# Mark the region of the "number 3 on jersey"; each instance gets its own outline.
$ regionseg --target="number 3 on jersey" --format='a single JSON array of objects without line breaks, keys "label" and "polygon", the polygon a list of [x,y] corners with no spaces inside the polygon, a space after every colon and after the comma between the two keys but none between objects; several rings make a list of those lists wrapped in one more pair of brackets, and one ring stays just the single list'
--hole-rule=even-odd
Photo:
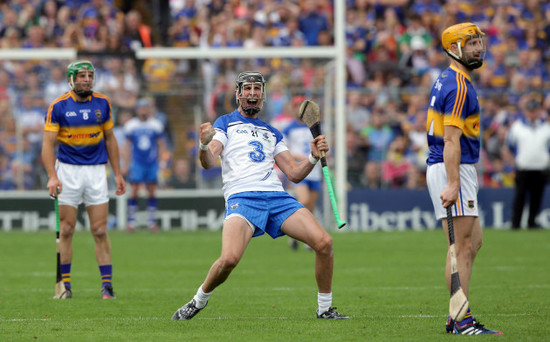
[{"label": "number 3 on jersey", "polygon": [[258,141],[250,141],[248,144],[253,147],[253,151],[249,153],[249,156],[253,162],[262,162],[265,158],[265,154],[263,151],[263,144]]}]

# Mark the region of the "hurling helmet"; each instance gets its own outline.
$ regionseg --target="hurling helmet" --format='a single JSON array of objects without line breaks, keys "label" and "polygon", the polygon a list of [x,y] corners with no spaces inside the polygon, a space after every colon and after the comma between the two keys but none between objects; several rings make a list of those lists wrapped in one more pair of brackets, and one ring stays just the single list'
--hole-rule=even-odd
[{"label": "hurling helmet", "polygon": [[[461,23],[449,27],[443,31],[441,40],[444,49],[450,56],[462,64],[471,69],[476,69],[482,66],[485,53],[485,47],[483,44],[483,39],[485,35],[478,26],[472,23]],[[464,58],[463,48],[466,46],[466,41],[473,38],[480,38],[483,46],[481,58]],[[451,46],[456,43],[458,50],[458,54],[452,53]]]}]

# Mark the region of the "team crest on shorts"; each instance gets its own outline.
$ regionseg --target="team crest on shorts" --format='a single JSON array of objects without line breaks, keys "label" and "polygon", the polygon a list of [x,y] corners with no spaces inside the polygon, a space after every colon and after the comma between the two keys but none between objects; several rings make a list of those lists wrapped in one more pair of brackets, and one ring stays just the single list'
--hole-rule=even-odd
[{"label": "team crest on shorts", "polygon": [[231,205],[230,208],[231,210],[235,210],[237,209],[239,205],[238,203],[235,203]]},{"label": "team crest on shorts", "polygon": [[475,205],[475,201],[473,200],[469,200],[468,203],[468,208],[470,209],[474,209]]},{"label": "team crest on shorts", "polygon": [[97,109],[95,111],[96,120],[99,124],[101,121],[101,110]]}]

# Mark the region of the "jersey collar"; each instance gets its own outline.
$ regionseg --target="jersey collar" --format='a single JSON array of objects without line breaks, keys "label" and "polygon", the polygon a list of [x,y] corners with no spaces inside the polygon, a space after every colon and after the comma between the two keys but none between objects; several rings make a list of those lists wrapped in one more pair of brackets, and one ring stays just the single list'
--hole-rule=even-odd
[{"label": "jersey collar", "polygon": [[471,79],[469,75],[454,65],[450,65],[451,70],[452,69],[458,73],[462,74],[465,78],[467,78],[470,83],[471,81]]}]

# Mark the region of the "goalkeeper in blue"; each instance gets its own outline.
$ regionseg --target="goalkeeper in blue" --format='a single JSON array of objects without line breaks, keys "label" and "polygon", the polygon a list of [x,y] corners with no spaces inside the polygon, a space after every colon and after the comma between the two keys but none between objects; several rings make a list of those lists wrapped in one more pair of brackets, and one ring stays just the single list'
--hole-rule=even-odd
[{"label": "goalkeeper in blue", "polygon": [[311,141],[311,155],[303,161],[297,162],[284,143],[282,133],[257,117],[266,99],[266,82],[261,72],[241,72],[237,78],[235,91],[238,108],[231,113],[218,117],[213,126],[208,121],[200,126],[199,158],[203,168],[208,169],[216,165],[218,158],[221,158],[224,197],[226,204],[225,216],[223,226],[221,255],[212,265],[204,281],[199,287],[194,297],[174,313],[172,320],[190,320],[206,306],[214,290],[226,280],[237,265],[252,238],[266,233],[274,239],[286,235],[310,245],[315,252],[315,274],[318,290],[318,306],[316,317],[322,319],[347,319],[348,317],[338,313],[332,303],[333,250],[331,237],[309,211],[293,197],[284,191],[282,184],[273,168],[275,163],[291,182],[297,183],[304,179],[312,170],[319,159],[321,151],[327,152],[329,148],[324,136],[319,136]]}]

